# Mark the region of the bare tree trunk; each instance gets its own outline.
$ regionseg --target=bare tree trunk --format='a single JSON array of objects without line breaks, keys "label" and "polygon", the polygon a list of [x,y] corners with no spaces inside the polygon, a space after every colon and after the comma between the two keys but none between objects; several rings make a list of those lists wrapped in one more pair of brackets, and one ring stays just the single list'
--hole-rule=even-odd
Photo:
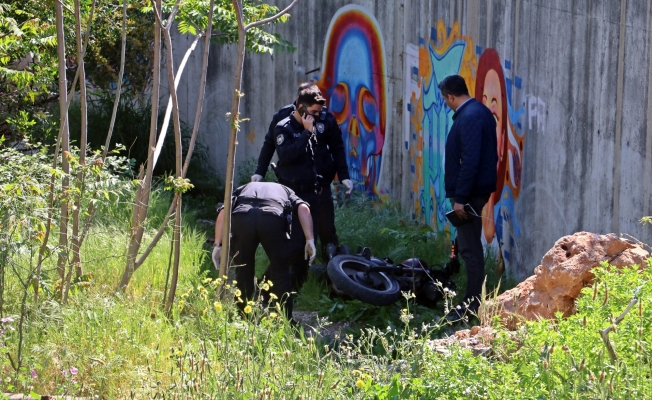
[{"label": "bare tree trunk", "polygon": [[[81,135],[79,155],[79,161],[81,166],[85,165],[87,142],[87,98],[83,48],[81,22],[81,13],[79,0],[74,0],[76,44],[77,52],[77,67],[80,72],[80,97],[81,119]],[[81,197],[83,194],[83,172],[79,171],[76,177],[76,185],[77,191],[73,209],[72,234],[71,240],[72,244],[72,263],[70,268],[75,268],[75,273],[76,277],[80,277],[83,273],[81,264],[80,249],[80,219]],[[66,303],[72,272],[71,270],[66,279],[62,296],[62,301]]]},{"label": "bare tree trunk", "polygon": [[[154,168],[156,165],[163,146],[172,113],[172,99],[170,96],[168,102],[164,119],[159,135],[154,156]],[[194,51],[199,40],[202,34],[199,34],[195,39],[184,55],[177,71],[174,84],[175,90],[177,89],[183,72],[190,55]]]},{"label": "bare tree trunk", "polygon": [[116,118],[121,95],[122,83],[124,75],[126,52],[126,36],[127,14],[127,0],[123,0],[123,15],[122,24],[121,47],[121,53],[120,68],[117,83],[116,96],[114,102],[111,120],[101,159],[105,159],[108,153]]},{"label": "bare tree trunk", "polygon": [[62,168],[65,174],[62,184],[63,198],[61,202],[59,240],[59,246],[63,249],[59,253],[57,271],[63,285],[65,274],[65,269],[68,259],[66,250],[68,246],[68,206],[69,176],[70,168],[68,160],[69,154],[69,131],[67,113],[68,112],[67,101],[66,61],[64,31],[63,10],[61,3],[55,2],[58,60],[59,86],[60,122],[62,126],[61,142],[62,158]]},{"label": "bare tree trunk", "polygon": [[[126,51],[126,34],[127,12],[127,0],[123,0],[122,38],[121,45],[121,56],[120,67],[117,82],[116,96],[114,102],[112,114],[106,140],[102,154],[102,160],[106,159],[108,153],[116,118],[121,95],[122,82],[124,74]],[[97,209],[92,201],[88,207],[87,216],[80,236],[79,243],[80,248],[83,243],[90,228],[91,222]],[[98,183],[100,179],[98,176]]]},{"label": "bare tree trunk", "polygon": [[[141,177],[139,177],[140,184],[138,189],[134,206],[134,212],[132,230],[127,256],[125,270],[118,286],[118,290],[124,290],[128,284],[136,268],[135,263],[141,243],[144,232],[144,221],[147,215],[150,197],[151,184],[153,172],[153,151],[156,145],[156,139],[159,104],[160,76],[160,58],[161,36],[161,29],[159,24],[155,22],[154,49],[154,57],[152,91],[152,106],[150,122],[150,133],[148,151],[147,167],[143,170],[141,165]],[[155,5],[159,11],[161,8],[161,0],[156,0]]]},{"label": "bare tree trunk", "polygon": [[[170,30],[172,25],[170,17],[167,24],[163,29],[166,47],[168,84],[170,88],[170,97],[172,101],[172,116],[174,129],[175,147],[175,161],[176,177],[182,180],[182,146],[177,94],[174,79],[174,65]],[[181,241],[182,217],[182,197],[180,193],[175,197],[176,203],[176,211],[173,233],[174,258],[169,293],[166,297],[166,302],[165,307],[168,318],[171,314],[171,311],[175,296],[179,272]],[[157,20],[160,24],[162,20],[157,17]],[[157,15],[159,10],[154,10]]]},{"label": "bare tree trunk", "polygon": [[231,0],[236,14],[238,26],[238,53],[235,68],[232,104],[230,116],[231,120],[230,126],[229,143],[229,147],[227,155],[227,168],[225,182],[225,187],[224,208],[222,211],[224,214],[224,219],[219,277],[228,276],[228,262],[230,251],[230,231],[232,202],[231,201],[231,194],[233,191],[233,181],[235,166],[235,158],[237,139],[237,133],[239,129],[239,111],[240,99],[242,95],[241,91],[246,42],[246,33],[243,20],[242,4],[242,0]]},{"label": "bare tree trunk", "polygon": [[[36,277],[34,281],[34,301],[38,303],[38,298],[42,265],[49,241],[53,219],[55,186],[55,174],[53,173],[51,177],[48,200],[48,213],[44,238],[39,250],[38,261],[36,271]],[[65,124],[60,122],[60,127],[55,147],[53,158],[52,168],[56,169],[61,148],[61,139],[63,135],[64,128],[68,129],[67,120],[67,111],[71,102],[73,93],[81,71],[77,69],[73,82],[70,89],[70,93],[63,92],[65,98],[67,94],[67,101],[65,101],[65,108],[60,108],[60,113],[65,113]],[[95,7],[95,0],[92,5],[84,46],[84,53],[85,53],[90,35],[90,29]],[[61,96],[59,100],[61,105]]]},{"label": "bare tree trunk", "polygon": [[200,123],[206,84],[206,80],[210,47],[210,41],[212,34],[212,24],[214,9],[214,0],[210,0],[209,9],[208,20],[205,34],[204,45],[204,49],[202,61],[202,74],[200,80],[198,99],[194,124],[190,142],[183,168],[183,176],[185,179],[191,158],[193,152]]}]

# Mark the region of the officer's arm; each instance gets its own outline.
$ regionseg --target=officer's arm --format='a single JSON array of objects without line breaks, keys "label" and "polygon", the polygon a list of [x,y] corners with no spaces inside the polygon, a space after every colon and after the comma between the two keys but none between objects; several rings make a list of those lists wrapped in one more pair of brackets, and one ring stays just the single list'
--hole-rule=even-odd
[{"label": "officer's arm", "polygon": [[224,219],[224,213],[222,209],[218,214],[216,221],[215,232],[215,244],[219,246],[221,245],[222,241],[222,234]]},{"label": "officer's arm", "polygon": [[277,124],[279,120],[279,113],[276,113],[273,118],[266,133],[263,145],[261,149],[255,174],[261,175],[264,178],[268,169],[269,164],[272,158],[275,151],[274,140],[274,131]]},{"label": "officer's arm", "polygon": [[313,223],[309,207],[305,203],[301,203],[298,207],[297,211],[300,223],[302,227],[306,241],[310,240],[314,240],[313,233]]},{"label": "officer's arm", "polygon": [[327,119],[329,134],[328,146],[334,161],[336,171],[338,176],[338,180],[341,182],[346,179],[350,179],[343,140],[341,130],[334,117],[329,115]]},{"label": "officer's arm", "polygon": [[275,147],[280,161],[287,164],[291,163],[299,156],[305,152],[311,133],[305,130],[295,139],[293,132],[283,126],[279,126],[277,125],[275,129]]}]

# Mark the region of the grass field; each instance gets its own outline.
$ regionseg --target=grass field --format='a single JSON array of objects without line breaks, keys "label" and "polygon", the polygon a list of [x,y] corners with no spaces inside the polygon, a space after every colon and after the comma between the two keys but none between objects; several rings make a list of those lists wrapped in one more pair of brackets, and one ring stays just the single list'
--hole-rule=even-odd
[{"label": "grass field", "polygon": [[[579,313],[571,318],[528,323],[515,333],[498,329],[491,357],[478,357],[456,345],[444,354],[431,347],[431,340],[451,330],[441,324],[442,309],[428,309],[405,300],[388,307],[374,307],[355,301],[330,297],[327,284],[311,277],[299,294],[298,309],[316,312],[331,321],[348,321],[350,329],[336,338],[310,334],[291,326],[276,309],[265,309],[260,302],[252,302],[246,319],[241,319],[232,300],[238,294],[232,282],[227,282],[227,297],[219,298],[215,290],[221,282],[211,270],[209,249],[203,241],[212,228],[199,223],[190,200],[185,216],[179,285],[171,319],[164,316],[162,304],[170,257],[170,237],[165,236],[122,294],[114,290],[124,267],[130,205],[120,202],[104,209],[83,248],[84,271],[89,281],[74,285],[68,303],[62,304],[52,293],[56,284],[54,258],[47,260],[40,302],[32,302],[33,290],[18,267],[31,261],[28,246],[3,267],[3,313],[0,320],[0,392],[39,395],[69,395],[110,399],[119,398],[345,399],[488,398],[494,399],[583,398],[645,398],[652,392],[650,346],[652,339],[652,277],[650,271],[600,269],[595,289],[589,288],[578,303]],[[434,232],[408,220],[395,206],[354,199],[338,204],[336,221],[341,243],[371,247],[376,255],[397,260],[418,256],[433,264],[444,263],[448,255],[447,233]],[[637,286],[640,302],[610,336],[619,359],[609,359],[598,333],[626,308]],[[168,204],[169,196],[159,193],[154,197],[150,226],[155,227]],[[496,287],[495,265],[488,260],[489,287]],[[257,269],[262,272],[267,262],[262,251],[257,258]],[[463,272],[456,278],[459,287],[464,288]],[[328,326],[316,326],[318,333]]]}]

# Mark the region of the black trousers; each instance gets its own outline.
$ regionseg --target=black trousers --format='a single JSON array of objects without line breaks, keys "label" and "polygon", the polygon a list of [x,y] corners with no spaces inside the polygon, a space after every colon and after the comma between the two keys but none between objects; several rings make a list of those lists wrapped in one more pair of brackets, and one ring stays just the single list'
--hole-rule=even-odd
[{"label": "black trousers", "polygon": [[[293,218],[293,229],[291,239],[286,239],[286,222],[284,218],[265,212],[258,208],[253,208],[246,213],[236,213],[232,214],[231,229],[232,234],[230,254],[233,259],[232,265],[235,269],[238,288],[242,291],[243,300],[254,298],[256,292],[255,279],[255,255],[257,247],[261,244],[270,261],[266,275],[266,279],[272,281],[271,292],[275,294],[281,302],[285,302],[286,312],[289,318],[292,314],[292,299],[289,294],[294,290],[297,271],[307,270],[307,265],[304,259],[304,249],[305,239],[297,217]],[[246,304],[238,303],[242,310]]]},{"label": "black trousers", "polygon": [[332,243],[337,246],[339,243],[336,231],[335,223],[334,206],[330,184],[328,185],[324,185],[319,196],[319,204],[320,208],[319,213],[319,236],[322,253],[322,257],[327,261],[326,248],[327,244]]},{"label": "black trousers", "polygon": [[[474,218],[468,223],[457,227],[458,252],[466,264],[467,282],[466,292],[464,297],[464,301],[471,301],[475,299],[480,299],[482,287],[485,275],[484,270],[484,251],[481,240],[482,230],[482,218]],[[480,216],[484,206],[488,200],[489,195],[471,197],[468,202]]]}]

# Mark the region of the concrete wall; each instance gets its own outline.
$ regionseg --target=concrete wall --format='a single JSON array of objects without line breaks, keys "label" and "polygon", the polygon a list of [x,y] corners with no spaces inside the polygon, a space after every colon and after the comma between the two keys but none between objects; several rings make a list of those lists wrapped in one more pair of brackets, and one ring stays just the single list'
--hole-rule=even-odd
[{"label": "concrete wall", "polygon": [[[293,11],[289,22],[271,27],[298,48],[294,53],[246,56],[241,114],[252,119],[242,124],[237,153],[238,162],[258,156],[269,121],[275,110],[294,99],[297,83],[314,79],[328,96],[330,109],[338,112],[350,156],[349,161],[362,190],[399,201],[405,211],[439,229],[450,229],[443,216],[447,206],[443,198],[443,146],[452,115],[435,87],[438,81],[452,73],[464,75],[473,95],[493,80],[499,83],[502,112],[496,112],[500,122],[500,189],[485,212],[484,238],[488,248],[505,259],[508,272],[519,278],[527,276],[559,237],[581,230],[630,234],[647,243],[652,243],[652,228],[639,225],[640,217],[651,214],[652,154],[652,103],[648,90],[652,82],[652,23],[651,0],[407,0],[385,1],[302,0]],[[224,114],[230,109],[235,46],[212,46],[202,128],[203,139],[210,145],[213,166],[224,176],[228,127]],[[202,51],[200,44],[179,87],[182,117],[191,123],[194,117]],[[174,39],[178,61],[191,40],[177,34]],[[289,2],[277,0],[279,7]]]}]

